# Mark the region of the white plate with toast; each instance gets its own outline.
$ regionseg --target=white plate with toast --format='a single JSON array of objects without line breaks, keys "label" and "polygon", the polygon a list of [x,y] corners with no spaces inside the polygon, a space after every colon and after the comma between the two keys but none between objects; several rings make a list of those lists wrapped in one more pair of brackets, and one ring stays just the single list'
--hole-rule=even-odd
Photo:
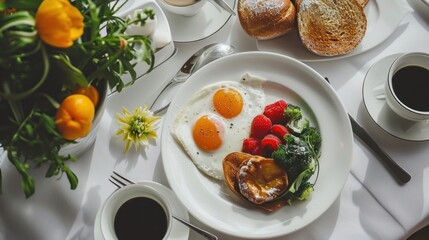
[{"label": "white plate with toast", "polygon": [[[207,65],[198,71],[182,85],[174,97],[164,119],[161,140],[161,151],[163,165],[169,184],[180,200],[187,208],[189,213],[201,222],[225,234],[246,239],[256,239],[278,237],[291,233],[305,227],[323,214],[334,202],[341,192],[350,171],[353,147],[353,136],[348,116],[343,105],[334,90],[324,79],[320,74],[300,61],[278,54],[263,52],[243,52],[219,59]],[[235,195],[228,187],[225,181],[215,180],[209,177],[197,168],[177,141],[172,133],[172,128],[177,115],[195,92],[210,84],[221,81],[239,81],[246,72],[267,80],[263,87],[267,103],[280,99],[296,104],[301,107],[306,114],[310,116],[310,121],[319,128],[322,138],[322,144],[320,162],[320,173],[313,193],[307,201],[293,202],[291,206],[285,206],[274,212],[270,213],[258,208]]]},{"label": "white plate with toast", "polygon": [[367,26],[366,33],[360,44],[352,51],[346,54],[329,57],[324,56],[320,56],[311,52],[305,48],[300,39],[297,29],[295,29],[283,36],[269,40],[257,40],[257,48],[262,51],[266,51],[278,53],[292,57],[302,61],[310,62],[331,60],[349,57],[365,52],[375,47],[387,39],[395,30],[400,24],[406,15],[412,11],[412,10],[405,1],[399,0],[369,0],[364,9],[367,20]]}]

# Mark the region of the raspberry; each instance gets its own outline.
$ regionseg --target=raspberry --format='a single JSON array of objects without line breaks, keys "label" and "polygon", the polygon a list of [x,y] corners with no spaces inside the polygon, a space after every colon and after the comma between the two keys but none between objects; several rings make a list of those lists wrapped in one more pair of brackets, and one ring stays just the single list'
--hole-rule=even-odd
[{"label": "raspberry", "polygon": [[272,134],[267,134],[261,141],[261,147],[265,150],[263,151],[267,152],[270,156],[273,151],[277,150],[279,145],[281,144],[281,140],[276,136]]},{"label": "raspberry", "polygon": [[262,140],[255,138],[247,138],[243,140],[242,148],[242,152],[248,153],[253,155],[266,156],[265,152],[264,152],[262,147],[260,145],[260,141]]},{"label": "raspberry", "polygon": [[264,157],[267,157],[267,154],[265,153],[263,148],[259,145],[251,152],[252,155],[256,155]]},{"label": "raspberry", "polygon": [[257,139],[262,139],[265,135],[269,133],[272,125],[272,123],[271,121],[267,116],[260,114],[256,116],[255,117],[252,122],[251,127],[250,137],[259,138]]},{"label": "raspberry", "polygon": [[268,117],[272,122],[274,124],[284,124],[286,121],[286,119],[284,115],[284,111],[287,107],[287,103],[283,100],[279,100],[275,102],[266,106],[264,109],[264,115]]},{"label": "raspberry", "polygon": [[260,140],[256,138],[247,138],[243,140],[242,145],[242,152],[243,152],[247,153],[252,154],[252,152],[254,152],[256,148],[259,148]]},{"label": "raspberry", "polygon": [[274,124],[271,128],[271,133],[276,136],[283,141],[285,141],[284,138],[285,135],[289,133],[288,129],[284,126],[279,124]]}]

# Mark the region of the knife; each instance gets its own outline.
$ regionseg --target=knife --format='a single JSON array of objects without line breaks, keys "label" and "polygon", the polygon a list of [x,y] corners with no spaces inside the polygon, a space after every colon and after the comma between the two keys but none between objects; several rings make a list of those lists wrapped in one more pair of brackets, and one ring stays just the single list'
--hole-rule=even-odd
[{"label": "knife", "polygon": [[407,240],[424,240],[428,239],[429,233],[429,225],[426,225],[412,234],[412,235],[407,238]]},{"label": "knife", "polygon": [[349,115],[349,117],[352,127],[353,132],[375,153],[376,153],[379,158],[396,178],[403,184],[408,182],[411,178],[410,174],[409,174],[402,168],[382,149],[379,146],[372,138],[354,119],[354,118]]},{"label": "knife", "polygon": [[[362,128],[352,116],[348,114],[351,124],[353,132],[375,153],[388,169],[393,176],[398,180],[400,184],[404,184],[410,181],[411,177],[409,173],[402,168],[382,149],[380,147],[367,132],[364,128]],[[330,82],[326,76],[325,79],[329,84]]]}]

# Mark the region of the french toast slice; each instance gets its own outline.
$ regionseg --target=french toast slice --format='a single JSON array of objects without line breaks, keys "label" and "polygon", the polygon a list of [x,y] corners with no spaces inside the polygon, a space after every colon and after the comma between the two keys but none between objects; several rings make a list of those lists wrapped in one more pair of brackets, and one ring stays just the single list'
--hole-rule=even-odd
[{"label": "french toast slice", "polygon": [[[233,152],[226,156],[223,161],[223,166],[224,174],[228,187],[237,195],[251,203],[255,206],[271,212],[275,211],[288,203],[287,201],[281,198],[277,200],[272,198],[273,197],[263,193],[271,192],[275,190],[278,190],[277,196],[287,189],[288,185],[288,180],[287,173],[282,170],[281,171],[275,166],[274,159],[253,155],[241,152]],[[243,176],[244,169],[250,170],[246,167],[253,165],[256,169],[266,164],[267,165],[266,169],[259,172],[258,171],[254,172],[249,171]],[[266,202],[260,202],[259,196],[263,196],[266,198]],[[261,182],[265,182],[261,185],[255,186]],[[246,187],[246,190],[243,189],[243,183]],[[258,176],[257,175],[265,171],[262,175]],[[259,191],[265,188],[266,191]]]}]

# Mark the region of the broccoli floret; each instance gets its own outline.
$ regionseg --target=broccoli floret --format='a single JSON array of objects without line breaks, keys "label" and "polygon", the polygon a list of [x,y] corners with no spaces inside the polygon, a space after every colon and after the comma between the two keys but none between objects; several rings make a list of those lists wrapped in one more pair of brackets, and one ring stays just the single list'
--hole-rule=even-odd
[{"label": "broccoli floret", "polygon": [[288,174],[290,181],[293,181],[300,173],[309,168],[309,164],[311,164],[313,156],[306,142],[302,141],[301,139],[296,137],[292,135],[286,135],[285,140],[286,138],[287,144],[285,145],[280,145],[278,149],[272,153],[271,157],[280,163],[285,169]]},{"label": "broccoli floret", "polygon": [[287,108],[284,111],[285,116],[288,118],[288,122],[286,125],[288,129],[292,132],[296,134],[300,134],[302,133],[304,129],[308,128],[310,124],[308,120],[308,119],[302,117],[302,113],[300,108],[297,106],[290,104],[289,104]]},{"label": "broccoli floret", "polygon": [[300,107],[290,104],[289,103],[287,107],[284,111],[284,115],[288,118],[289,121],[293,121],[300,120],[302,117],[302,113],[300,109]]}]

